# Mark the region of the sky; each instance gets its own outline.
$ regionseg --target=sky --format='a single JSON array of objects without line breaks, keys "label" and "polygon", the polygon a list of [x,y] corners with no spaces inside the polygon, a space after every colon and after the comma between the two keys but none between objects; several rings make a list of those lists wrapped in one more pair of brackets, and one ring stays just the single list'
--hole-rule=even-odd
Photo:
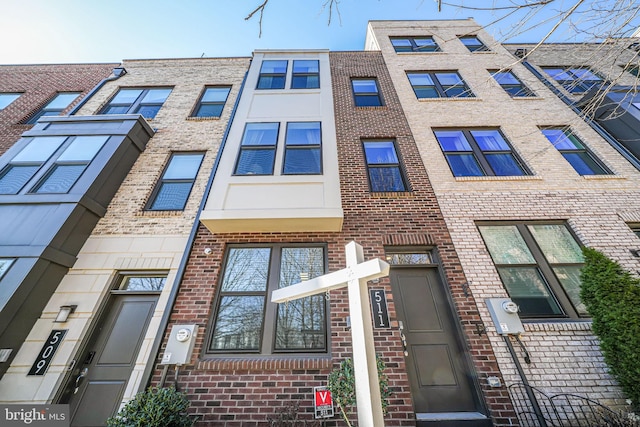
[{"label": "sky", "polygon": [[[463,10],[444,4],[438,13],[436,0],[339,0],[340,15],[334,13],[328,26],[328,9],[323,9],[324,0],[270,0],[264,12],[261,37],[258,16],[248,21],[243,19],[264,0],[0,0],[0,64],[89,63],[119,62],[126,59],[250,56],[254,49],[329,49],[334,51],[363,50],[368,20],[427,20],[475,18],[481,25],[488,25],[499,16],[496,12],[491,13]],[[511,22],[502,21],[486,29],[500,41],[506,41],[504,35],[519,18],[515,17]],[[546,31],[542,26],[507,41],[516,42],[537,42]],[[490,4],[497,0],[473,0],[466,4]],[[571,0],[556,0],[561,3]]]}]

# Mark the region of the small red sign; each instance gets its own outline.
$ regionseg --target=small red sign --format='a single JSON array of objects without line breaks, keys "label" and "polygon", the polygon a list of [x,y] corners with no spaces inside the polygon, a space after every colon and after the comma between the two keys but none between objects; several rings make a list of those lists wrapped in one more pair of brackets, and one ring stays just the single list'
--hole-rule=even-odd
[{"label": "small red sign", "polygon": [[315,387],[314,390],[315,397],[314,401],[315,411],[315,418],[329,418],[334,416],[333,403],[331,392],[325,387]]}]

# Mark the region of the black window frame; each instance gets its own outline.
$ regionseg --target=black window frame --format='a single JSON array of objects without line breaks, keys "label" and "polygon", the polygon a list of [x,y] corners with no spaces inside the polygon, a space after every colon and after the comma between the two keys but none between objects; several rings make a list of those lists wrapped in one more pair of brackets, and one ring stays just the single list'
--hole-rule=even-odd
[{"label": "black window frame", "polygon": [[[475,98],[475,95],[457,70],[451,71],[408,71],[406,72],[409,82],[413,89],[417,99],[427,99],[450,98]],[[443,74],[456,74],[459,80],[462,84],[463,91],[459,94],[451,96],[449,91],[452,89],[460,86],[459,84],[453,85],[443,85],[438,78],[438,76]],[[431,85],[414,85],[411,79],[411,75],[427,75],[433,84]],[[420,96],[418,91],[428,89],[432,88],[438,96]]]},{"label": "black window frame", "polygon": [[[606,166],[568,126],[546,126],[540,128],[542,133],[547,139],[560,153],[574,169],[579,174],[583,176],[590,175],[613,175],[612,171],[606,167]],[[559,131],[563,133],[570,142],[577,146],[574,149],[562,148],[557,147],[545,132],[546,130]],[[578,155],[587,167],[591,170],[590,174],[581,173],[568,157],[570,155]],[[600,169],[597,171],[593,169],[594,166]],[[590,161],[593,165],[588,164]]]},{"label": "black window frame", "polygon": [[[281,175],[323,175],[322,146],[322,122],[318,121],[309,121],[299,122],[295,122],[287,122],[285,129],[284,153],[283,155],[282,168]],[[318,171],[300,172],[293,173],[291,172],[287,172],[287,155],[295,151],[304,151],[317,150],[319,158],[318,161]],[[289,143],[290,125],[295,124],[302,124],[301,123],[318,124],[319,140],[317,144],[299,144]]]},{"label": "black window frame", "polygon": [[[382,96],[381,95],[378,83],[377,78],[361,77],[352,77],[351,80],[352,93],[354,98],[354,103],[356,107],[363,107],[361,108],[382,106],[384,105]],[[374,92],[363,91],[357,92],[354,83],[358,81],[372,81],[375,88]],[[363,103],[359,103],[359,100],[364,100],[367,101]],[[373,99],[378,100],[372,103],[369,101]]]},{"label": "black window frame", "polygon": [[[469,51],[473,53],[478,52],[490,52],[490,49],[479,39],[477,35],[467,35],[463,36],[458,36],[459,40]],[[465,40],[470,40],[478,43],[471,43],[469,44],[465,43]]]},{"label": "black window frame", "polygon": [[[411,192],[410,187],[409,187],[405,169],[396,140],[390,138],[388,139],[365,139],[361,140],[362,147],[365,165],[367,172],[368,181],[370,192],[375,193],[404,192]],[[391,142],[397,162],[373,163],[369,163],[367,156],[367,144],[387,144]],[[371,171],[377,169],[397,169],[402,186],[402,189],[388,188],[379,188],[375,185]]]},{"label": "black window frame", "polygon": [[[276,90],[285,89],[286,86],[287,74],[289,66],[289,60],[285,59],[263,59],[260,65],[260,69],[256,85],[256,90]],[[263,71],[263,67],[270,62],[282,62],[286,63],[284,72],[269,72]],[[267,87],[262,87],[263,78],[282,78],[282,84],[274,85],[272,80],[271,84]]]},{"label": "black window frame", "polygon": [[[231,90],[233,86],[221,85],[209,85],[205,86],[200,97],[190,117],[199,118],[220,118],[223,112]],[[226,89],[226,95],[223,101],[206,101],[204,100],[208,90],[212,89]],[[201,110],[206,106],[220,106],[219,114],[204,115],[200,114]]]},{"label": "black window frame", "polygon": [[[500,273],[500,268],[525,268],[534,269],[538,272],[543,284],[547,286],[552,301],[556,303],[561,312],[557,314],[528,314],[524,312],[520,303],[520,317],[531,321],[560,319],[581,320],[589,319],[590,315],[585,311],[582,315],[576,308],[567,291],[554,271],[554,267],[583,267],[585,262],[577,263],[552,262],[547,259],[540,244],[529,229],[528,226],[563,226],[578,247],[582,248],[582,244],[566,221],[478,221],[476,225],[487,251],[493,262],[505,290],[509,294],[509,290],[505,284],[503,277]],[[496,263],[481,230],[483,226],[511,227],[515,226],[533,258],[535,263]],[[509,296],[517,303],[517,296]]]},{"label": "black window frame", "polygon": [[[405,37],[401,36],[390,36],[390,42],[396,53],[427,53],[440,52],[441,50],[439,45],[432,36],[409,36]],[[405,48],[394,45],[394,40],[404,40],[409,42],[410,47]],[[418,45],[415,41],[421,39],[431,40],[433,44],[422,45]]]},{"label": "black window frame", "polygon": [[[534,97],[537,95],[529,88],[514,74],[512,70],[488,70],[494,79],[510,97],[515,98],[521,98]],[[502,82],[498,79],[497,74],[504,74],[518,82],[516,83],[508,83]]]},{"label": "black window frame", "polygon": [[[246,122],[244,128],[242,138],[239,147],[238,154],[233,174],[235,176],[265,176],[274,175],[275,166],[278,142],[280,134],[281,124],[280,122]],[[261,173],[250,172],[242,173],[238,170],[241,169],[243,153],[247,151],[273,151],[273,157],[271,163],[271,168],[269,172]],[[252,125],[276,125],[276,134],[272,144],[245,144],[248,128]]]},{"label": "black window frame", "polygon": [[[118,90],[100,111],[98,114],[102,115],[119,114],[140,114],[148,120],[153,120],[168,98],[171,94],[173,90],[173,86],[159,86],[155,87],[120,87]],[[130,103],[114,103],[115,98],[124,90],[141,90],[140,94]],[[145,97],[153,90],[169,90],[169,92],[162,102],[145,102]],[[139,112],[143,107],[154,107],[152,106],[158,107],[151,118]],[[127,107],[126,112],[111,113],[107,112],[109,108],[120,107],[124,108]]]},{"label": "black window frame", "polygon": [[[29,124],[31,125],[36,123],[38,119],[44,116],[58,116],[82,95],[81,91],[62,91],[56,93],[53,97],[49,99],[45,105],[40,108],[34,113],[29,117],[25,124]],[[55,102],[58,97],[67,94],[71,95],[75,94],[76,96],[63,107],[50,107],[51,104]]]},{"label": "black window frame", "polygon": [[[155,211],[159,212],[166,211],[183,211],[187,204],[204,159],[206,153],[201,151],[172,151],[167,161],[160,177],[156,183],[147,203],[145,207],[145,211]],[[165,208],[156,208],[155,206],[164,185],[173,183],[174,184],[179,184],[190,183],[189,191],[186,193],[183,201],[181,207]],[[172,161],[179,156],[186,156],[189,155],[200,155],[200,161],[194,173],[192,178],[166,178],[166,174],[171,166]]]},{"label": "black window frame", "polygon": [[[433,128],[432,130],[436,139],[454,177],[479,176],[502,176],[506,177],[515,176],[530,176],[532,173],[515,150],[512,145],[502,132],[500,128]],[[511,154],[515,163],[521,170],[523,174],[517,175],[498,175],[490,163],[486,158],[485,153],[498,154]],[[481,175],[456,175],[448,155],[454,156],[457,153],[467,153],[472,155],[483,174]],[[476,131],[496,131],[511,150],[487,150],[483,151],[478,144],[472,133]],[[453,151],[446,151],[438,137],[438,132],[461,132],[469,145],[472,151],[465,151],[461,150]]]},{"label": "black window frame", "polygon": [[[558,84],[562,86],[564,89],[573,94],[579,94],[587,92],[593,88],[605,84],[605,80],[597,73],[591,70],[589,67],[573,66],[566,67],[560,66],[542,66],[542,70]],[[576,73],[580,71],[587,71],[587,72],[598,78],[598,80],[590,79],[584,79]],[[551,70],[560,70],[559,74],[565,74],[569,77],[568,79],[558,78],[549,72]]]},{"label": "black window frame", "polygon": [[[273,290],[278,289],[280,282],[280,274],[283,249],[294,248],[321,248],[323,253],[323,262],[324,274],[328,273],[328,245],[324,243],[284,243],[231,244],[227,245],[216,285],[214,300],[209,320],[204,351],[208,357],[227,357],[236,355],[246,357],[279,357],[311,355],[315,356],[328,354],[331,348],[330,313],[328,299],[322,294],[304,298],[307,302],[311,298],[321,299],[323,303],[323,321],[324,347],[312,349],[276,349],[276,341],[278,314],[278,309],[288,309],[287,304],[282,304],[272,303],[269,298]],[[259,335],[260,342],[257,349],[218,349],[212,348],[216,324],[220,310],[221,302],[224,296],[264,296],[264,304],[262,310],[262,320]],[[223,291],[222,289],[231,250],[236,249],[263,249],[267,247],[270,251],[267,269],[267,281],[265,290],[231,291]],[[295,304],[294,300],[288,304]]]},{"label": "black window frame", "polygon": [[[295,90],[304,89],[320,89],[320,61],[317,59],[294,59],[292,63],[292,69],[291,82],[290,87]],[[301,62],[303,61],[312,61],[317,63],[317,72],[303,71],[296,71],[296,62]],[[310,80],[309,77],[313,77],[317,77],[317,85],[309,85]],[[299,81],[303,80],[304,78],[305,86],[299,86]]]}]

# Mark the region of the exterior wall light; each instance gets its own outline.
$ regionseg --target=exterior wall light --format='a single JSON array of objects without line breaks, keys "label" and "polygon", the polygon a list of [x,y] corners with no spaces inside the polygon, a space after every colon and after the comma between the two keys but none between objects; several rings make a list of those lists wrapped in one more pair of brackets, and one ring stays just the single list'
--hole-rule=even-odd
[{"label": "exterior wall light", "polygon": [[63,305],[62,307],[61,305],[59,312],[54,321],[56,323],[65,323],[70,315],[71,314],[76,311],[77,305]]}]

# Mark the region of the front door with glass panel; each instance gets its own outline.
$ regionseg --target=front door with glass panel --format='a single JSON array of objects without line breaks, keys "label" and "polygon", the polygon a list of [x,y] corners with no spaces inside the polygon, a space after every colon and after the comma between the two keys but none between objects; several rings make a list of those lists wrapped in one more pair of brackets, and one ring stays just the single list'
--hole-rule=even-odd
[{"label": "front door with glass panel", "polygon": [[122,276],[118,290],[112,291],[109,304],[90,339],[86,348],[80,355],[72,376],[67,383],[65,395],[60,401],[70,404],[71,426],[94,426],[106,424],[106,419],[116,413],[120,405],[125,388],[135,364],[139,351],[158,299],[159,294],[165,283],[166,275],[154,275],[152,276]]}]

